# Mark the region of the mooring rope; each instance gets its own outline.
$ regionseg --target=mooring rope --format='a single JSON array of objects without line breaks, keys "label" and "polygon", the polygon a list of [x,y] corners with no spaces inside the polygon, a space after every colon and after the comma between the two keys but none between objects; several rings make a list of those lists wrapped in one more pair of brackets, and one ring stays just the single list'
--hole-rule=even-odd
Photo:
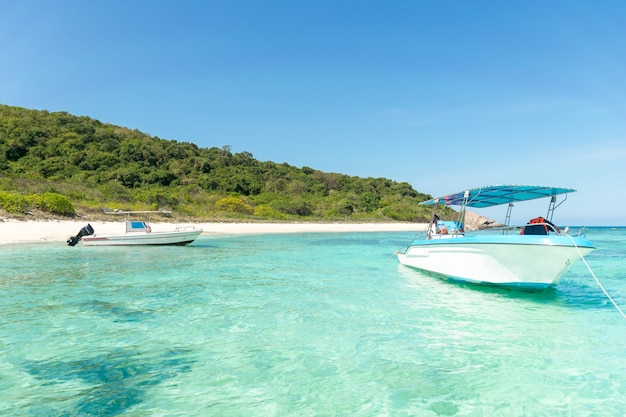
[{"label": "mooring rope", "polygon": [[618,305],[613,299],[598,279],[581,252],[573,238],[568,234],[566,235],[571,239],[574,246],[576,248],[581,259],[587,268],[588,270],[604,293],[611,302],[619,312],[622,316],[622,317],[626,319],[626,315]]}]

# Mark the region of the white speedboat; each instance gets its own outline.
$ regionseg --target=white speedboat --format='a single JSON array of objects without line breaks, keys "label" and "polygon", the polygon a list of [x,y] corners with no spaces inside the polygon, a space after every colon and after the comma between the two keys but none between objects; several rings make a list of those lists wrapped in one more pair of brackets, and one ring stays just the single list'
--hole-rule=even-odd
[{"label": "white speedboat", "polygon": [[[127,231],[123,234],[113,235],[100,235],[96,234],[92,226],[89,224],[82,228],[78,234],[67,241],[68,245],[73,246],[82,240],[84,246],[117,246],[140,245],[186,245],[191,243],[198,238],[203,231],[192,226],[181,226],[172,231],[153,231],[148,220],[140,221],[134,221],[127,219],[125,223]],[[167,213],[162,211],[116,211],[107,213],[114,214],[129,214]]]},{"label": "white speedboat", "polygon": [[[398,261],[403,265],[436,275],[441,278],[473,283],[538,291],[557,285],[564,274],[583,256],[595,249],[592,243],[584,237],[582,227],[575,236],[569,234],[569,228],[562,230],[551,222],[554,211],[563,201],[557,202],[557,196],[564,196],[576,190],[567,188],[519,185],[497,185],[471,189],[422,202],[421,205],[433,205],[431,220],[425,237],[411,242],[404,252],[397,252]],[[504,226],[470,232],[464,229],[466,208],[484,208],[499,205],[508,205]],[[547,216],[533,219],[523,227],[511,227],[509,224],[513,203],[548,197],[549,201]],[[438,210],[441,205],[448,206],[460,206],[454,221],[439,221]]]}]

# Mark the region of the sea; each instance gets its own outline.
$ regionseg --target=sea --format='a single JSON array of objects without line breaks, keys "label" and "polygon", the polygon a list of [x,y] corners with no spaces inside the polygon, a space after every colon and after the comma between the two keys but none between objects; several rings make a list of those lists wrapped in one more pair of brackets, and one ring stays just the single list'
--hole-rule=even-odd
[{"label": "sea", "polygon": [[236,235],[204,235],[187,247],[67,247],[64,242],[0,245],[0,416],[505,416],[626,416],[626,319],[617,307],[626,310],[626,228],[586,228],[586,235],[598,249],[578,262],[555,289],[532,293],[448,282],[399,265],[393,254],[414,239],[415,233],[391,232]]}]

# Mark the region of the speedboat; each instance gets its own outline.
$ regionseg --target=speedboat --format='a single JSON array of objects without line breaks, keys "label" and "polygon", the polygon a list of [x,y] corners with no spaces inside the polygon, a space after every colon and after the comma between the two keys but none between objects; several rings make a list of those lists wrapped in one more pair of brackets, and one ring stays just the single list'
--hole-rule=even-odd
[{"label": "speedboat", "polygon": [[[100,235],[96,234],[92,226],[88,224],[82,228],[77,235],[68,239],[67,244],[74,247],[78,242],[82,240],[84,246],[116,246],[139,245],[186,245],[191,243],[204,231],[201,229],[197,229],[193,226],[181,226],[172,231],[153,231],[148,220],[138,221],[134,221],[127,218],[125,222],[126,230],[125,234],[111,235]],[[120,214],[131,215],[129,214],[170,213],[163,211],[123,211],[117,210],[112,212],[106,212],[110,214]]]},{"label": "speedboat", "polygon": [[[573,234],[569,234],[569,227],[562,230],[551,222],[554,211],[575,189],[557,187],[524,185],[496,185],[470,189],[425,201],[419,204],[433,206],[430,222],[425,236],[410,243],[404,251],[395,253],[400,264],[449,280],[534,291],[539,291],[555,286],[577,261],[596,248],[584,235],[584,228]],[[472,231],[465,230],[466,208],[485,208],[499,205],[507,205],[506,219],[504,224]],[[546,217],[538,217],[519,227],[509,226],[512,209],[515,203],[547,197],[549,204]],[[440,220],[439,207],[460,206],[451,220]],[[558,196],[563,196],[563,200],[557,203]]]}]

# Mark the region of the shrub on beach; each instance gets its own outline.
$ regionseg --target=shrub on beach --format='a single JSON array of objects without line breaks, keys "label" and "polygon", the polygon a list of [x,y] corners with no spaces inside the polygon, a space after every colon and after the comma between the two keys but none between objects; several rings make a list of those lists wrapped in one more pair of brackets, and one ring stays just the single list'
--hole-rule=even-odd
[{"label": "shrub on beach", "polygon": [[235,197],[226,197],[219,200],[215,203],[216,208],[232,213],[252,214],[255,210],[250,205],[244,202],[241,198]]},{"label": "shrub on beach", "polygon": [[0,191],[0,207],[4,209],[6,212],[14,214],[22,214],[26,213],[29,203],[28,199],[22,195]]},{"label": "shrub on beach", "polygon": [[270,205],[262,204],[254,207],[254,216],[257,216],[270,219],[284,219],[286,216],[282,213],[274,209]]},{"label": "shrub on beach", "polygon": [[42,211],[65,216],[75,215],[75,211],[70,199],[63,195],[55,193],[49,192],[41,195],[33,195],[28,197],[36,207]]}]

